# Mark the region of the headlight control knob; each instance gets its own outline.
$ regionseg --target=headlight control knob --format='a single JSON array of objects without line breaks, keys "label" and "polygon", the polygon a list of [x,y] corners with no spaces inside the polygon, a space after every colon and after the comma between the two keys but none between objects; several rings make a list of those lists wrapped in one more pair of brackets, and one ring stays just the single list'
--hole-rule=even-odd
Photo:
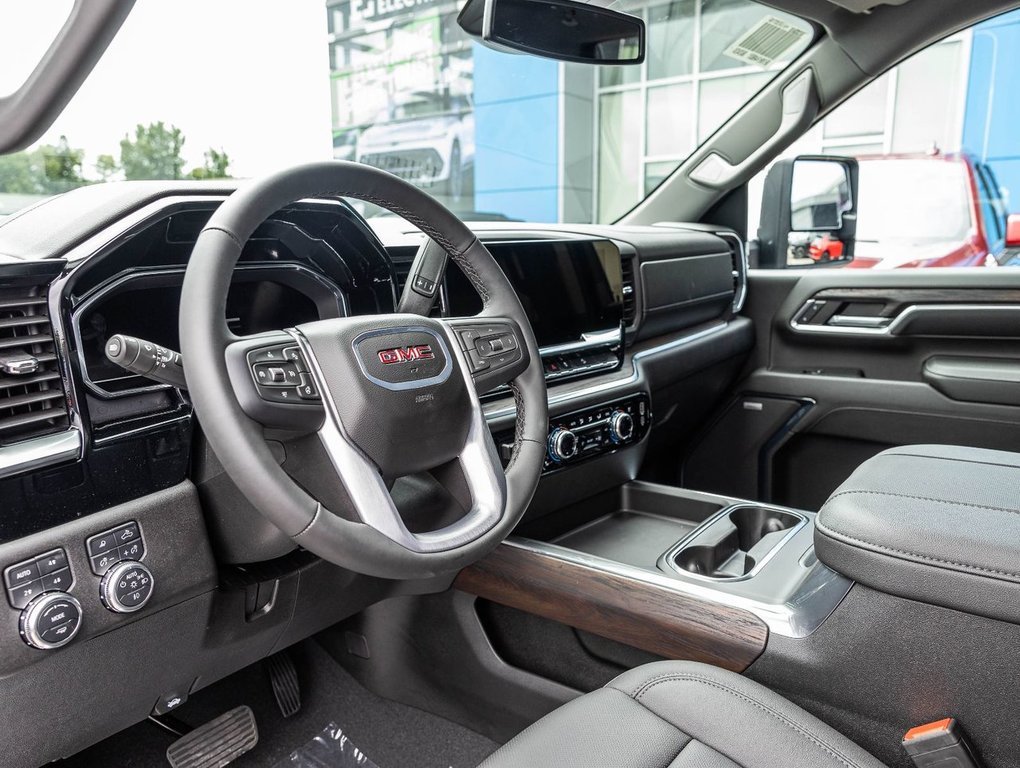
[{"label": "headlight control knob", "polygon": [[100,587],[100,596],[104,606],[109,610],[118,613],[131,613],[139,610],[151,599],[154,583],[152,572],[144,565],[136,561],[123,561],[113,566],[103,578]]},{"label": "headlight control knob", "polygon": [[553,461],[558,463],[572,458],[577,454],[578,446],[577,436],[572,431],[563,428],[557,427],[550,433],[548,441],[548,450],[549,456]]},{"label": "headlight control knob", "polygon": [[35,648],[47,650],[62,647],[71,641],[79,631],[82,621],[82,609],[80,604],[74,597],[62,592],[49,592],[41,595],[29,602],[21,614],[19,622],[19,631],[24,642]]},{"label": "headlight control knob", "polygon": [[614,443],[619,443],[624,442],[634,435],[634,424],[633,419],[630,414],[625,411],[617,410],[611,414],[609,422],[609,431],[610,437]]}]

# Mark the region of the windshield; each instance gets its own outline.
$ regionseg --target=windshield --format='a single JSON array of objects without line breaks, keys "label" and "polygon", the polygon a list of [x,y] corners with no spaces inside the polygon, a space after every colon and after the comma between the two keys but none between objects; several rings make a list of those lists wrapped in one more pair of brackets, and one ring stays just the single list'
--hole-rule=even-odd
[{"label": "windshield", "polygon": [[968,194],[969,180],[964,163],[934,157],[923,159],[860,160],[857,242],[912,244],[922,244],[942,242],[964,242],[972,225]]},{"label": "windshield", "polygon": [[[333,157],[386,169],[427,190],[465,218],[543,222],[608,222],[617,219],[644,198],[702,142],[810,44],[812,29],[803,21],[747,0],[682,0],[664,3],[617,2],[613,7],[643,16],[648,25],[646,61],[638,66],[596,67],[497,52],[470,39],[455,22],[461,3],[438,0],[291,0],[272,3],[139,0],[108,50],[73,101],[38,144],[21,153],[0,157],[0,217],[40,198],[87,184],[133,179],[250,177],[296,163]],[[37,36],[52,36],[10,4],[0,11],[0,27],[24,22],[25,57],[37,55]],[[366,215],[382,215],[378,209],[362,205]]]}]

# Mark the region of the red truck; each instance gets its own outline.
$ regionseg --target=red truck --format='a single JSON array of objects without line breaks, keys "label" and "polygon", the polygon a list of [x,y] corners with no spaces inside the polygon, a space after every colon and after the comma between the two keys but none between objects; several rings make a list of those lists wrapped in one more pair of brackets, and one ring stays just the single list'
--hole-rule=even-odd
[{"label": "red truck", "polygon": [[[942,154],[937,151],[925,154],[897,154],[860,157],[857,234],[854,257],[847,267],[885,269],[932,267],[997,266],[1008,258],[1010,248],[1020,244],[1020,217],[1007,216],[1007,204],[990,167],[967,153]],[[836,245],[819,237],[810,245],[810,256],[817,261],[829,261]]]}]

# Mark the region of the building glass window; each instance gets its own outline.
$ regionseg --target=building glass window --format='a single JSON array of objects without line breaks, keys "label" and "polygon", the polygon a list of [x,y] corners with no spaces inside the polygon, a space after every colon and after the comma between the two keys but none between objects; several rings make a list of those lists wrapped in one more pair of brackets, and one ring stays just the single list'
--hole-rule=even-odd
[{"label": "building glass window", "polygon": [[649,22],[647,47],[648,65],[648,79],[656,79],[688,75],[693,72],[693,65],[696,5],[696,0],[683,0],[649,8],[648,15]]}]

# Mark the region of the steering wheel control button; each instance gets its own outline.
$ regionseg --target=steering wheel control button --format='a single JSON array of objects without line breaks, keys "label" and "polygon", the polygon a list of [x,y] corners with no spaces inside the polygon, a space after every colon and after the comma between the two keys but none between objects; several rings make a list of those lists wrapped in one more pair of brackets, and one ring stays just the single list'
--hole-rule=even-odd
[{"label": "steering wheel control button", "polygon": [[130,613],[141,609],[151,598],[154,580],[152,574],[146,566],[134,561],[124,561],[111,568],[104,577],[100,586],[101,601],[108,610],[118,613]]},{"label": "steering wheel control button", "polygon": [[299,347],[295,345],[278,344],[249,351],[246,356],[248,364],[259,398],[270,403],[292,403],[304,401],[317,401],[321,398],[309,374],[309,367]]},{"label": "steering wheel control button", "polygon": [[433,297],[436,291],[437,283],[420,274],[415,276],[412,284],[413,290],[421,295],[428,297]]},{"label": "steering wheel control button", "polygon": [[58,648],[70,642],[79,631],[82,621],[82,609],[80,603],[73,597],[63,592],[52,592],[37,597],[27,605],[19,620],[19,631],[24,641],[32,647],[45,650]]},{"label": "steering wheel control button", "polygon": [[300,377],[300,382],[298,386],[298,394],[301,399],[306,400],[312,400],[317,401],[321,399],[315,384],[311,376],[304,372]]},{"label": "steering wheel control button", "polygon": [[146,552],[139,525],[132,521],[90,537],[86,542],[86,549],[89,556],[91,570],[97,575],[102,576],[115,564],[124,560],[140,560]]}]

